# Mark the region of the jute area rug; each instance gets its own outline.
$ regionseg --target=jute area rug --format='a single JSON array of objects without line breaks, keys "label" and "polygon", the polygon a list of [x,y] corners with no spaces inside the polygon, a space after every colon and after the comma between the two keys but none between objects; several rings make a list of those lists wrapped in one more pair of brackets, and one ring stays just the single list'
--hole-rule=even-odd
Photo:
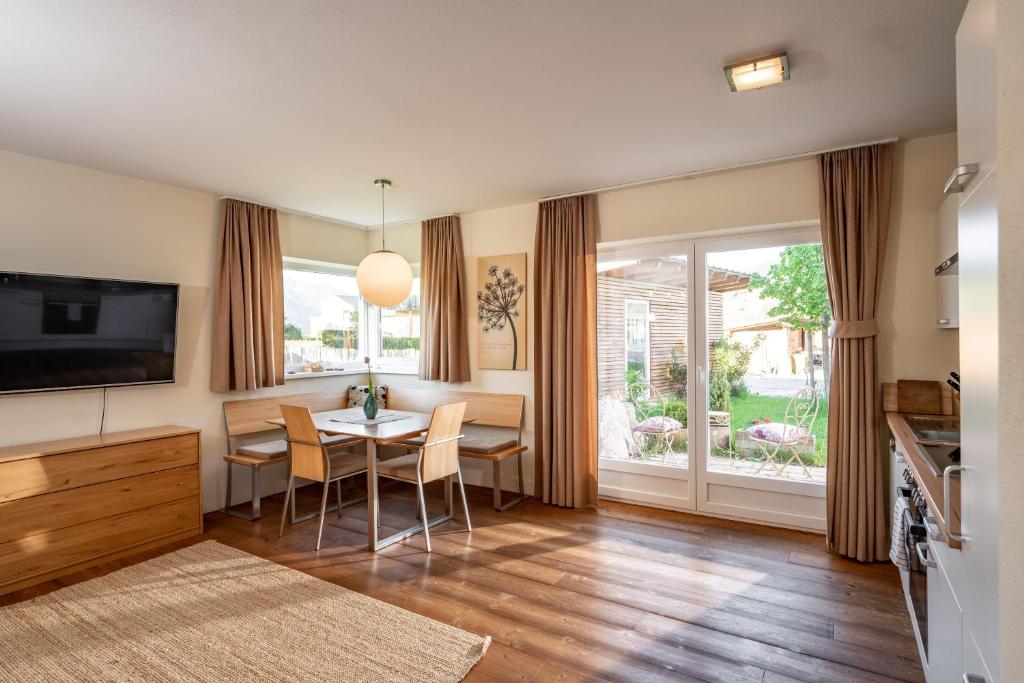
[{"label": "jute area rug", "polygon": [[249,683],[253,681],[460,681],[487,650],[490,640],[212,541],[208,541],[0,610],[0,680],[26,683],[100,681],[120,682],[208,681]]}]

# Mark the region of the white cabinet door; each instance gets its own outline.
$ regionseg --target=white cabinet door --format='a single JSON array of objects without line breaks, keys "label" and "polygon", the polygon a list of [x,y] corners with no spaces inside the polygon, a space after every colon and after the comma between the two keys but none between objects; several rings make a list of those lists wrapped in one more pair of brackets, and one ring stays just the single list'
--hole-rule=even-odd
[{"label": "white cabinet door", "polygon": [[968,626],[964,623],[963,636],[963,656],[962,665],[964,683],[995,683],[995,680],[987,670],[979,649]]},{"label": "white cabinet door", "polygon": [[962,463],[966,468],[961,477],[961,512],[963,532],[969,537],[962,547],[965,570],[963,585],[954,585],[967,622],[975,636],[989,670],[998,677],[999,637],[998,563],[999,485],[998,393],[1001,376],[996,345],[998,337],[998,225],[996,183],[998,171],[994,171],[976,186],[969,187],[970,197],[961,205],[959,214],[960,274],[960,301],[961,435]]},{"label": "white cabinet door", "polygon": [[957,126],[958,146],[958,159],[961,164],[975,163],[979,164],[978,180],[983,177],[995,166],[996,152],[996,72],[995,49],[996,19],[996,0],[971,0],[965,11],[956,35]]},{"label": "white cabinet door", "polygon": [[962,615],[951,585],[941,565],[936,563],[936,566],[928,569],[927,599],[928,619],[928,641],[927,648],[928,660],[927,683],[962,683]]}]

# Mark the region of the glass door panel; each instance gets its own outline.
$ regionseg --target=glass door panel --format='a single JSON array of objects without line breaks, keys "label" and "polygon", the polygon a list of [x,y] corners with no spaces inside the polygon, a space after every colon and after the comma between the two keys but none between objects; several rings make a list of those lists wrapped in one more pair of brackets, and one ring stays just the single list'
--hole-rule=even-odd
[{"label": "glass door panel", "polygon": [[699,450],[697,473],[697,510],[812,529],[823,529],[828,429],[828,383],[830,367],[828,329],[831,322],[821,245],[812,231],[800,230],[697,242],[695,258],[700,265],[699,290],[703,299],[698,324],[698,359],[701,381],[701,422],[707,428]]},{"label": "glass door panel", "polygon": [[599,254],[597,272],[598,306],[599,449],[601,490],[603,496],[670,507],[693,508],[688,473],[690,462],[690,441],[688,412],[691,318],[689,266],[692,243],[676,255],[662,256],[657,248],[626,257],[621,253]]}]

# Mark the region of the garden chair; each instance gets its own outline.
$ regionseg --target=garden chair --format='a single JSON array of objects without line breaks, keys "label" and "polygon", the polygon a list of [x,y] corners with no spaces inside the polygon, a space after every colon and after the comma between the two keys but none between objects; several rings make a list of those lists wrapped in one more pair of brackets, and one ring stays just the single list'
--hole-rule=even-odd
[{"label": "garden chair", "polygon": [[808,479],[814,479],[803,457],[815,452],[815,440],[813,430],[820,406],[820,394],[814,387],[803,387],[793,395],[787,406],[783,422],[755,425],[744,430],[749,440],[757,446],[764,459],[754,474],[760,474],[765,467],[771,466],[778,476],[783,476],[786,468],[795,463],[799,465]]},{"label": "garden chair", "polygon": [[683,454],[676,453],[673,447],[676,438],[686,434],[686,429],[681,422],[667,414],[669,400],[656,388],[645,382],[638,382],[628,387],[628,400],[633,406],[636,420],[631,429],[642,453],[647,442],[651,440],[657,445],[662,457],[662,462],[666,464],[682,464],[680,459]]}]

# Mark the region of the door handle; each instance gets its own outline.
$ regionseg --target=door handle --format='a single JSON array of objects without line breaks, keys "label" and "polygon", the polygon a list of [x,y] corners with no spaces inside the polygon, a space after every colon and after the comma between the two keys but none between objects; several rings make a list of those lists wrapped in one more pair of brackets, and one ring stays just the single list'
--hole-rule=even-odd
[{"label": "door handle", "polygon": [[[950,540],[957,542],[963,542],[969,540],[969,536],[964,534],[954,534],[951,530],[950,476],[955,472],[961,472],[967,469],[965,466],[957,465],[949,465],[943,471],[943,491],[944,495],[943,506],[944,518],[947,529],[947,534]],[[961,501],[964,499],[961,494]],[[961,479],[961,487],[963,483]]]},{"label": "door handle", "polygon": [[707,368],[703,364],[699,368],[698,377],[700,385],[706,385],[708,378]]}]

